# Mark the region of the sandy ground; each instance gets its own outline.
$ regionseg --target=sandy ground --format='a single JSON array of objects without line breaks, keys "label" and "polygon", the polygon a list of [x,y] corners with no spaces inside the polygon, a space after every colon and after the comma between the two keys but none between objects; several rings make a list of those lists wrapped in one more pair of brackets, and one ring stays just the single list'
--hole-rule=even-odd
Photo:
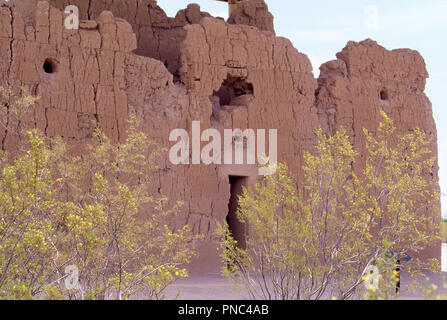
[{"label": "sandy ground", "polygon": [[237,291],[229,281],[219,276],[207,276],[203,277],[197,276],[196,276],[180,280],[167,289],[167,298],[172,299],[176,297],[178,289],[182,291],[179,297],[180,300],[245,300],[243,292]]},{"label": "sandy ground", "polygon": [[[235,289],[232,284],[223,278],[217,275],[208,275],[206,276],[196,276],[176,282],[173,286],[169,287],[167,291],[167,297],[170,299],[176,299],[178,290],[182,292],[177,299],[184,300],[242,300],[248,298],[244,291]],[[444,281],[447,285],[447,244],[443,244],[442,265],[443,274],[431,274],[417,278],[420,285],[424,286],[427,276],[430,280],[430,284],[434,284],[438,286],[440,294],[447,295],[447,288],[444,288]],[[422,293],[413,293],[408,290],[408,285],[412,282],[410,278],[407,274],[403,273],[402,278],[402,291],[399,299],[405,300],[423,299]]]},{"label": "sandy ground", "polygon": [[[182,280],[177,282],[167,290],[167,299],[175,299],[178,290],[182,290],[178,300],[246,300],[247,298],[243,291],[239,291],[235,290],[232,284],[220,276],[212,276],[200,277],[197,276]],[[443,288],[444,280],[447,280],[447,273],[441,274],[431,274],[416,278],[422,287],[425,284],[427,276],[430,280],[430,284],[436,284],[439,289],[439,294],[447,295],[447,288]],[[408,286],[412,282],[407,274],[402,274],[402,291],[399,300],[415,300],[422,299],[423,297],[422,293],[413,293],[408,290]]]}]

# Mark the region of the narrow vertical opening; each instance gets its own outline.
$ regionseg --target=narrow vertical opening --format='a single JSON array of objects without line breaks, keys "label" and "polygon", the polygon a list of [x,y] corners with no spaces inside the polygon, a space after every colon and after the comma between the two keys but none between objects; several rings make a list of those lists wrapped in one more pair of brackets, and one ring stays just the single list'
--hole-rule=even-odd
[{"label": "narrow vertical opening", "polygon": [[229,180],[231,187],[231,195],[229,205],[229,209],[226,221],[227,221],[230,231],[232,235],[237,242],[239,247],[246,250],[246,225],[239,220],[237,214],[238,206],[238,197],[242,194],[243,190],[243,186],[246,186],[247,181],[247,177],[234,176],[230,176]]}]

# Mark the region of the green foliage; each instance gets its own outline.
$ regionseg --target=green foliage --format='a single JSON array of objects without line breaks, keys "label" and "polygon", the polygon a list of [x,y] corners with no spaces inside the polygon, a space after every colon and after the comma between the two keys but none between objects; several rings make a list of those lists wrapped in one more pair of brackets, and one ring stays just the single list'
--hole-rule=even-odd
[{"label": "green foliage", "polygon": [[0,293],[2,297],[8,296],[15,299],[28,298],[36,294],[36,290],[45,283],[45,269],[52,265],[52,258],[55,253],[50,243],[51,239],[55,237],[52,218],[58,214],[59,204],[55,197],[55,193],[52,187],[54,182],[51,177],[50,172],[45,168],[47,159],[43,140],[33,133],[28,131],[29,143],[29,148],[25,154],[9,164],[5,155],[0,160]]},{"label": "green foliage", "polygon": [[[389,254],[386,254],[376,260],[376,266],[379,274],[366,273],[362,279],[364,281],[365,287],[364,300],[388,300],[396,298],[399,293],[395,290],[397,290],[397,285],[400,280],[401,272],[397,270],[398,265],[395,259]],[[374,277],[377,277],[376,282],[374,282]]]},{"label": "green foliage", "polygon": [[34,104],[38,99],[38,98],[32,95],[23,87],[18,90],[13,90],[9,88],[0,87],[0,128],[6,131],[6,132],[14,134],[20,144],[24,143],[24,140],[27,138],[23,128],[27,127],[27,122],[30,122],[29,115],[33,108]]},{"label": "green foliage", "polygon": [[[394,273],[397,254],[414,254],[439,241],[439,227],[433,217],[439,213],[439,195],[436,181],[432,177],[435,158],[430,155],[429,140],[423,132],[417,129],[399,138],[396,143],[393,122],[382,112],[383,120],[375,136],[365,129],[367,157],[362,162],[342,127],[334,136],[326,136],[321,129],[317,131],[318,143],[313,152],[306,152],[304,156],[304,190],[299,192],[292,174],[285,165],[280,164],[275,174],[266,177],[251,190],[245,189],[239,200],[238,218],[249,225],[248,250],[240,249],[225,226],[220,226],[219,231],[222,241],[223,274],[231,280],[244,286],[253,298],[272,299],[323,299],[333,297],[337,299],[349,299],[360,297],[364,291],[365,271],[372,266],[378,267],[381,279],[379,290],[381,298],[391,298],[396,282]],[[434,261],[424,262],[413,258],[405,267],[413,273],[435,266]],[[367,292],[367,297],[373,298],[373,292]]]},{"label": "green foliage", "polygon": [[447,220],[443,220],[441,223],[441,235],[443,243],[447,243]]},{"label": "green foliage", "polygon": [[[148,190],[155,168],[155,160],[160,151],[140,129],[141,125],[134,115],[130,116],[125,141],[115,144],[98,128],[93,138],[82,147],[69,145],[60,138],[46,139],[37,131],[28,131],[21,151],[14,155],[0,154],[0,299],[127,299],[132,298],[161,299],[165,296],[165,288],[177,279],[187,277],[189,272],[183,267],[195,255],[194,242],[198,237],[193,235],[187,226],[180,228],[169,226],[169,222],[176,219],[181,203],[172,204],[166,197],[153,198]],[[66,266],[75,266],[79,272],[78,287],[67,289],[65,282],[72,275],[66,273]],[[35,99],[29,99],[24,104],[28,110]]]}]

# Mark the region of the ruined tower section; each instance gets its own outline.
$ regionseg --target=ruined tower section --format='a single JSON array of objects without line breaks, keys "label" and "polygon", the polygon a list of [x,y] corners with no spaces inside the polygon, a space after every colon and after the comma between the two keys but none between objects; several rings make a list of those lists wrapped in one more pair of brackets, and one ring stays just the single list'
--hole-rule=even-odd
[{"label": "ruined tower section", "polygon": [[[328,133],[334,133],[341,125],[345,128],[355,147],[360,153],[360,160],[366,158],[364,127],[374,134],[382,119],[379,110],[385,111],[395,123],[397,135],[402,135],[410,132],[416,128],[422,129],[431,140],[430,148],[434,157],[438,157],[437,144],[437,130],[432,111],[432,105],[425,93],[426,80],[428,76],[424,60],[419,52],[408,49],[387,50],[372,40],[368,39],[361,42],[349,42],[345,48],[336,55],[338,59],[321,65],[316,100],[320,124]],[[440,258],[440,243],[436,247],[426,251],[424,255]],[[429,177],[438,183],[438,161]],[[440,221],[440,216],[432,216],[435,221]],[[363,169],[359,160],[358,173]]]},{"label": "ruined tower section", "polygon": [[369,39],[359,43],[350,41],[345,48],[336,55],[338,59],[324,64],[320,67],[321,73],[318,81],[319,85],[316,103],[320,117],[320,123],[332,132],[338,126],[343,125],[354,138],[355,146],[361,149],[363,142],[363,127],[373,132],[381,119],[379,110],[384,110],[394,120],[399,133],[405,133],[417,127],[424,130],[433,140],[432,148],[436,155],[437,148],[436,143],[437,136],[435,123],[432,112],[432,105],[424,92],[428,75],[423,57],[416,51],[405,49],[401,49],[389,51],[379,45],[374,41]]}]

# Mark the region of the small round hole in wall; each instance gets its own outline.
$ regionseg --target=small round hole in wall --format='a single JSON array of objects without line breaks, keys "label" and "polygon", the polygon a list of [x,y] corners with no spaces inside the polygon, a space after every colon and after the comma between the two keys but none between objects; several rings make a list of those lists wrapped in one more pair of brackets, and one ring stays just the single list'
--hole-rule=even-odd
[{"label": "small round hole in wall", "polygon": [[46,59],[43,65],[43,69],[45,73],[50,74],[56,73],[57,65],[53,59],[47,58],[49,59]]},{"label": "small round hole in wall", "polygon": [[383,90],[380,93],[380,99],[384,101],[387,101],[389,98],[387,91]]}]

